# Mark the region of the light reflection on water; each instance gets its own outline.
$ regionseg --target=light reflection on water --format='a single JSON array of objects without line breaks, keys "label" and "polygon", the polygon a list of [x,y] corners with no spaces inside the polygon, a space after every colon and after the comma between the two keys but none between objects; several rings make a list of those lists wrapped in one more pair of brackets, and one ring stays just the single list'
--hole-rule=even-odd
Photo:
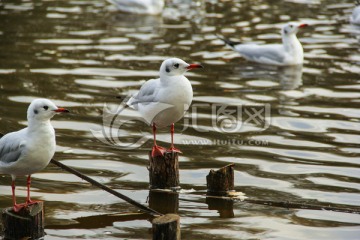
[{"label": "light reflection on water", "polygon": [[[206,176],[211,169],[235,162],[235,189],[244,192],[249,198],[304,202],[345,207],[360,207],[360,173],[359,126],[360,79],[359,28],[348,24],[348,17],[353,6],[352,1],[252,1],[181,1],[174,0],[168,6],[163,16],[141,16],[118,13],[105,1],[33,1],[1,2],[0,23],[0,93],[0,132],[14,131],[26,125],[26,109],[29,102],[36,97],[48,97],[57,104],[71,109],[72,114],[59,116],[52,121],[57,133],[57,147],[56,158],[101,182],[145,204],[148,194],[147,157],[152,141],[135,150],[120,150],[97,141],[89,130],[101,130],[103,103],[116,108],[120,101],[116,96],[125,96],[137,90],[145,80],[157,77],[160,64],[163,59],[175,56],[190,62],[202,62],[205,70],[187,73],[194,87],[194,104],[227,103],[236,104],[271,104],[270,126],[264,130],[251,126],[246,126],[236,133],[222,134],[214,130],[209,109],[199,107],[198,125],[205,133],[191,127],[184,130],[185,121],[177,123],[175,142],[184,153],[180,160],[180,179],[183,189],[196,189],[193,194],[180,193],[179,211],[184,239],[270,239],[358,239],[359,233],[359,215],[321,211],[281,209],[238,202],[233,205],[234,218],[225,218],[216,210],[210,209],[203,195],[206,191]],[[60,239],[74,237],[81,239],[150,239],[150,222],[143,216],[125,217],[118,213],[137,211],[133,207],[89,185],[80,179],[49,165],[44,171],[35,174],[32,189],[34,198],[46,200],[47,239]],[[304,47],[305,62],[303,66],[278,68],[247,62],[222,44],[214,34],[219,34],[246,42],[273,43],[280,41],[279,27],[289,20],[309,23],[310,27],[301,32],[298,36]],[[11,200],[10,177],[0,176],[1,207],[10,206]],[[133,122],[119,132],[125,136],[137,136],[142,132],[150,133],[150,128],[139,122]],[[161,145],[168,146],[170,138],[168,130],[160,130],[159,139]],[[19,178],[17,194],[24,198],[26,190],[24,178]],[[203,144],[186,144],[190,140],[196,140]],[[126,116],[135,118],[136,113],[129,111]],[[239,144],[220,144],[235,140]],[[250,141],[258,141],[258,145],[249,145]]]}]

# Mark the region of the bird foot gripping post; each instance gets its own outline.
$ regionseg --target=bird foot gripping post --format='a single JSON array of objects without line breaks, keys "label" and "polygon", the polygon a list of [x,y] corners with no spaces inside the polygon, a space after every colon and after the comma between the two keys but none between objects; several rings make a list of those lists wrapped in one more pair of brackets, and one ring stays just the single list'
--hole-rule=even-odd
[{"label": "bird foot gripping post", "polygon": [[3,229],[2,231],[3,239],[37,239],[41,238],[45,236],[44,225],[44,204],[41,200],[22,208],[17,212],[14,211],[13,207],[5,208],[2,212],[2,221]]}]

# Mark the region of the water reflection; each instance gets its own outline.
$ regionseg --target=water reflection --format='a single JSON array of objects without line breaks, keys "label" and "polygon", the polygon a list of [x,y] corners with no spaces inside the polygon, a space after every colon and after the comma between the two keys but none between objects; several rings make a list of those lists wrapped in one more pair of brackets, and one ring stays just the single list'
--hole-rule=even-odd
[{"label": "water reflection", "polygon": [[108,15],[108,19],[109,19],[108,23],[112,26],[118,27],[122,27],[118,30],[125,31],[127,31],[131,32],[136,30],[131,28],[139,28],[136,32],[144,27],[151,27],[153,31],[154,30],[158,29],[159,27],[163,22],[162,16],[144,15],[128,14],[120,13],[116,13],[114,14]]},{"label": "water reflection", "polygon": [[262,65],[254,65],[239,67],[234,68],[236,74],[237,72],[242,78],[247,79],[263,79],[278,82],[281,90],[294,90],[298,88],[302,85],[303,65],[286,66],[280,67],[266,65]]},{"label": "water reflection", "polygon": [[236,215],[234,215],[233,204],[234,204],[233,200],[217,198],[208,197],[206,198],[206,202],[208,205],[208,209],[211,210],[217,210],[219,213],[220,218],[232,218]]},{"label": "water reflection", "polygon": [[154,210],[164,214],[171,213],[178,213],[179,205],[179,194],[175,192],[163,192],[151,190],[150,189],[148,198],[149,206],[150,208],[154,209]]}]

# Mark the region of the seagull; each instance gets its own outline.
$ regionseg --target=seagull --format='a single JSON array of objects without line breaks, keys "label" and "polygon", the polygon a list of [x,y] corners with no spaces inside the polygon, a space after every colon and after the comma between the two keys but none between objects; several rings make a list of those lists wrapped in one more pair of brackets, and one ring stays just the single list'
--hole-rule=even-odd
[{"label": "seagull", "polygon": [[[50,120],[56,113],[69,112],[67,109],[59,108],[52,102],[49,99],[34,99],[29,106],[27,111],[28,127],[22,129],[18,131],[9,133],[0,138],[0,174],[10,174],[12,178],[12,188],[13,208],[16,213],[28,205],[38,202],[30,200],[30,194],[31,174],[32,174],[43,169],[47,166],[54,154],[56,145],[54,128],[51,126]],[[15,181],[17,176],[22,176],[27,174],[27,196],[25,204],[16,204],[15,189]]]},{"label": "seagull", "polygon": [[264,64],[283,66],[290,65],[298,65],[303,63],[303,49],[301,44],[297,38],[296,34],[299,30],[301,28],[308,26],[308,24],[301,24],[297,25],[292,23],[287,23],[289,24],[284,25],[281,31],[282,39],[282,44],[268,44],[264,45],[250,44],[244,44],[240,42],[234,42],[224,38],[219,38],[236,51],[240,53],[245,59],[256,62]]},{"label": "seagull", "polygon": [[164,0],[106,0],[116,6],[116,8],[124,12],[130,13],[141,14],[157,15],[161,13],[164,7]]},{"label": "seagull", "polygon": [[350,23],[357,25],[360,25],[360,1],[357,1],[357,5],[354,9],[351,16],[350,17]]},{"label": "seagull", "polygon": [[[127,101],[128,106],[138,111],[147,123],[152,126],[154,142],[154,145],[152,149],[152,157],[163,156],[165,152],[176,152],[181,153],[181,151],[174,147],[173,137],[174,133],[174,123],[182,118],[192,102],[193,96],[193,90],[190,82],[183,74],[187,71],[196,68],[203,68],[203,66],[199,64],[189,64],[178,58],[169,58],[162,62],[160,69],[160,78],[146,81],[142,86],[138,92]],[[171,139],[171,146],[168,150],[156,144],[156,129],[166,127],[170,125]]]}]

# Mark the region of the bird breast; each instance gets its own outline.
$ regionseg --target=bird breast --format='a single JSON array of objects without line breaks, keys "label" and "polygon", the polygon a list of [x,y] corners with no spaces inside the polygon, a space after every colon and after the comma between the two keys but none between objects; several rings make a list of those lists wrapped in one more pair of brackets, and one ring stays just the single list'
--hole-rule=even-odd
[{"label": "bird breast", "polygon": [[26,148],[23,155],[14,165],[14,175],[28,175],[40,171],[46,167],[49,163],[51,159],[54,155],[56,147],[55,133],[53,127],[46,129],[42,129],[38,131],[36,135],[30,133],[27,137],[26,144]]},{"label": "bird breast", "polygon": [[159,127],[164,127],[176,122],[180,120],[188,109],[192,101],[193,95],[193,91],[190,83],[187,78],[183,76],[179,79],[170,80],[172,81],[161,88],[160,98],[156,101],[160,103],[160,105],[164,104],[164,110],[158,112],[153,119],[148,122],[153,122]]}]

